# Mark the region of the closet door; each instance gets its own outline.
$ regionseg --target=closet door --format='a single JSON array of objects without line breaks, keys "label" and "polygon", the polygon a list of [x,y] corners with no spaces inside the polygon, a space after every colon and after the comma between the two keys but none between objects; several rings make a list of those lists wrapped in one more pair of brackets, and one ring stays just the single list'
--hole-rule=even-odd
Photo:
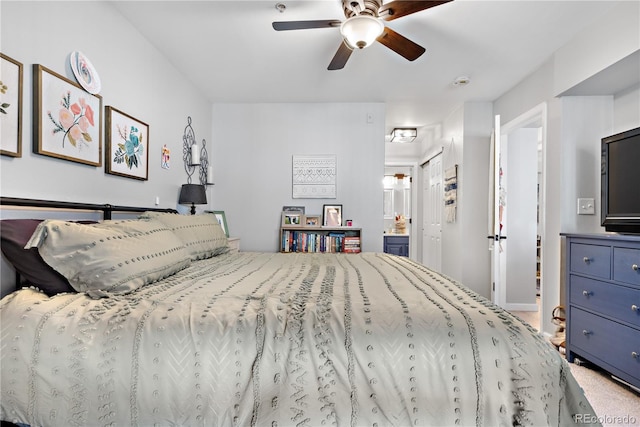
[{"label": "closet door", "polygon": [[442,231],[442,217],[444,206],[443,200],[444,198],[442,165],[442,153],[435,156],[422,166],[423,170],[422,176],[423,176],[423,227],[422,263],[433,270],[441,271],[442,247],[441,237]]}]

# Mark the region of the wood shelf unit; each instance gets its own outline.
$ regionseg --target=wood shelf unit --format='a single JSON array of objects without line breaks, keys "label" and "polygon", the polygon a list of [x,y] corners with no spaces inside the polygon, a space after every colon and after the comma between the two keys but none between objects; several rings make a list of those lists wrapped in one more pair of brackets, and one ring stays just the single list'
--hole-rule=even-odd
[{"label": "wood shelf unit", "polygon": [[286,252],[336,253],[359,253],[361,250],[361,228],[347,227],[335,227],[285,226],[280,228],[279,252]]}]

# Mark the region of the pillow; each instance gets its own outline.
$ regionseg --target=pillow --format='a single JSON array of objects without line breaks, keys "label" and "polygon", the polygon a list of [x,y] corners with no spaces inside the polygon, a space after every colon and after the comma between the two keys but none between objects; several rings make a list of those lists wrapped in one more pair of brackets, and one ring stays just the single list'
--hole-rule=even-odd
[{"label": "pillow", "polygon": [[154,219],[163,223],[179,237],[191,255],[191,260],[205,259],[225,253],[229,251],[228,241],[225,233],[214,215],[210,214],[194,215],[184,215],[151,211],[147,211],[140,216],[140,218]]},{"label": "pillow", "polygon": [[[26,282],[37,287],[48,296],[66,292],[76,292],[65,277],[56,271],[43,260],[36,248],[25,249],[26,244],[37,227],[42,221],[41,219],[5,219],[0,222],[0,245],[2,252],[7,260]],[[88,221],[84,223],[96,223]]]},{"label": "pillow", "polygon": [[26,247],[37,247],[44,261],[68,279],[69,283],[79,292],[84,292],[94,298],[129,293],[142,286],[172,275],[188,266],[190,262],[189,254],[179,238],[160,222],[152,220],[110,220],[92,225],[85,225],[58,220],[44,220],[36,229]]}]

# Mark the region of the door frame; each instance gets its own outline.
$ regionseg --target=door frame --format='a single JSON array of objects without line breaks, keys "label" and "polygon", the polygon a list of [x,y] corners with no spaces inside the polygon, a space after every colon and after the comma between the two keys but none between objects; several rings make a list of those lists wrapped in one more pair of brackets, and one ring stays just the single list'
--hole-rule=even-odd
[{"label": "door frame", "polygon": [[410,168],[412,181],[411,188],[411,220],[408,226],[409,234],[409,258],[416,261],[420,258],[417,257],[418,247],[416,243],[416,234],[418,218],[418,213],[417,204],[422,202],[420,198],[418,202],[418,170],[418,162],[385,161],[384,166],[392,168],[395,167]]},{"label": "door frame", "polygon": [[[546,313],[545,298],[543,298],[544,288],[544,243],[546,239],[545,213],[546,199],[546,151],[548,126],[547,121],[547,105],[546,102],[536,106],[500,127],[500,137],[504,142],[508,142],[508,135],[513,132],[521,128],[534,126],[541,128],[541,149],[542,153],[541,158],[539,188],[540,193],[538,198],[539,206],[539,228],[542,244],[540,256],[540,306],[536,309],[541,313]],[[531,311],[534,307],[509,307],[509,304],[505,301],[505,308],[526,311]],[[502,291],[506,292],[505,283],[501,283]],[[542,323],[542,319],[540,319],[540,325],[533,325],[539,328]]]}]

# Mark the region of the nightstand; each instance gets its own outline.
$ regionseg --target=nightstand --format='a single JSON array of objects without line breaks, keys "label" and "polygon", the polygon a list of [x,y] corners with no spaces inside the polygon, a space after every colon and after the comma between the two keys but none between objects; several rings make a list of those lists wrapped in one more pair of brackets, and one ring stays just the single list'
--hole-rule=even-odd
[{"label": "nightstand", "polygon": [[230,250],[231,253],[239,252],[240,248],[240,238],[238,237],[229,237],[228,239],[228,243]]}]

